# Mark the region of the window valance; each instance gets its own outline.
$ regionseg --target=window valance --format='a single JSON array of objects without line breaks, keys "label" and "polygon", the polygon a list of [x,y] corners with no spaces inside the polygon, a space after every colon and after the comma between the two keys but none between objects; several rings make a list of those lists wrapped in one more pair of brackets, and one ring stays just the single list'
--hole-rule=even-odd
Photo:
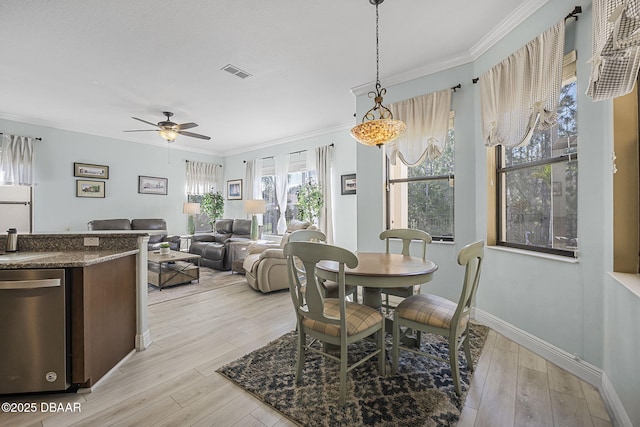
[{"label": "window valance", "polygon": [[550,28],[480,77],[481,107],[484,144],[488,146],[502,145],[510,147],[528,144],[535,129],[548,129],[556,123],[556,114],[562,82],[565,25],[563,20]]},{"label": "window valance", "polygon": [[205,194],[214,191],[219,191],[219,185],[222,169],[221,165],[201,162],[187,161],[186,182],[186,190],[187,194]]},{"label": "window valance", "polygon": [[408,166],[415,166],[423,162],[426,158],[435,159],[442,155],[447,137],[451,105],[451,88],[441,91],[430,93],[395,103],[389,104],[389,108],[392,112],[394,118],[404,121],[407,126],[407,130],[402,136],[386,145],[387,154],[392,164],[396,164],[396,158]]},{"label": "window valance", "polygon": [[33,142],[34,138],[14,135],[0,134],[0,184],[7,185],[29,185],[33,184]]},{"label": "window valance", "polygon": [[640,0],[593,0],[592,24],[593,28],[593,57],[591,58],[592,68],[589,85],[586,94],[596,101],[610,99],[630,93],[634,87],[640,67]]}]

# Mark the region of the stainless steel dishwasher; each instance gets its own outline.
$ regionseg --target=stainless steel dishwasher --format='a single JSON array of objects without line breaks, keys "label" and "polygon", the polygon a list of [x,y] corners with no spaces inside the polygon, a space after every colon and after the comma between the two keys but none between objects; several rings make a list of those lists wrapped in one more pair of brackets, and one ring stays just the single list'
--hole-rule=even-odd
[{"label": "stainless steel dishwasher", "polygon": [[0,270],[0,394],[7,394],[66,390],[69,386],[68,301],[64,269],[20,269],[16,270]]}]

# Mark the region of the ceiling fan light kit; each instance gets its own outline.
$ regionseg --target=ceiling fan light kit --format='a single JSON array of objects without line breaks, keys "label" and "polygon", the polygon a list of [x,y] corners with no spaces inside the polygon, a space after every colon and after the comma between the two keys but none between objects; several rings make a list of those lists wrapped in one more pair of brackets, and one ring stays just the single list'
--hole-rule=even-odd
[{"label": "ceiling fan light kit", "polygon": [[[374,106],[363,116],[362,123],[351,129],[350,134],[355,140],[364,145],[371,146],[380,146],[397,138],[405,132],[406,128],[405,123],[400,120],[395,120],[391,111],[382,104],[383,97],[386,93],[386,89],[381,87],[379,76],[379,21],[378,6],[385,0],[369,0],[370,3],[376,7],[376,90],[369,92],[368,96],[374,99]],[[375,117],[375,112],[378,112],[378,118]]]},{"label": "ceiling fan light kit", "polygon": [[[180,135],[206,140],[212,139],[208,136],[186,131],[184,129],[190,129],[198,126],[198,124],[191,122],[180,124],[171,121],[170,119],[174,114],[171,112],[162,112],[166,116],[166,120],[158,122],[157,124],[135,117],[131,118],[158,128],[157,133],[158,132],[160,136],[168,142],[173,142]],[[156,131],[156,129],[148,129],[144,130],[127,130],[123,132],[135,132]]]}]

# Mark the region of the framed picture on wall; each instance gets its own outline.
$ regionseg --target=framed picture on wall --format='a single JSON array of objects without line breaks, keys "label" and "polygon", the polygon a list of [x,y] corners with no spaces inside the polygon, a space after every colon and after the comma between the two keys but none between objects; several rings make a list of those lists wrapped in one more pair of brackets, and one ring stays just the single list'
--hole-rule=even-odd
[{"label": "framed picture on wall", "polygon": [[76,180],[76,197],[91,198],[105,198],[105,181],[80,180]]},{"label": "framed picture on wall", "polygon": [[357,184],[356,178],[356,174],[349,174],[345,175],[341,175],[341,195],[345,195],[356,194]]},{"label": "framed picture on wall", "polygon": [[109,166],[89,164],[74,162],[74,176],[77,177],[93,178],[100,179],[109,179]]},{"label": "framed picture on wall", "polygon": [[227,200],[242,200],[242,179],[235,180],[227,180]]},{"label": "framed picture on wall", "polygon": [[147,176],[139,176],[138,192],[142,194],[146,194],[167,195],[168,182],[168,178],[153,177]]}]

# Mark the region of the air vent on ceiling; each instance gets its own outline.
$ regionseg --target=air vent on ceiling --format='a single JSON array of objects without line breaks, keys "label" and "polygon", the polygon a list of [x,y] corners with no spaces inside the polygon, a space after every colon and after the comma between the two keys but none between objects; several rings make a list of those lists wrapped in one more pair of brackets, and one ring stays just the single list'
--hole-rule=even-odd
[{"label": "air vent on ceiling", "polygon": [[247,72],[242,70],[237,67],[230,64],[228,64],[223,67],[220,69],[226,71],[234,75],[243,79],[244,79],[251,76],[251,74]]}]

